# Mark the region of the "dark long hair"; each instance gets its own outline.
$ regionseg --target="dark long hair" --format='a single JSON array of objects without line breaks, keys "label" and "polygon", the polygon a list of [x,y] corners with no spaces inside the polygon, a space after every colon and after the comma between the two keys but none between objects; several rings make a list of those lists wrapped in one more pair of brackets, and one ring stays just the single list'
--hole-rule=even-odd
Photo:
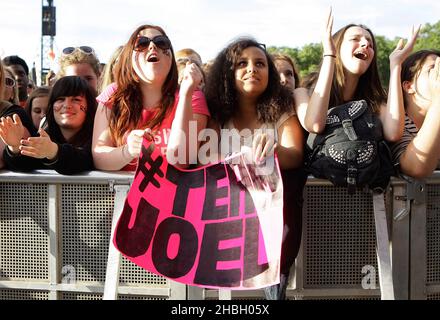
[{"label": "dark long hair", "polygon": [[257,115],[259,121],[266,123],[276,122],[284,112],[292,110],[293,100],[290,91],[280,84],[280,78],[272,59],[263,46],[252,38],[239,38],[222,50],[215,59],[208,74],[205,90],[206,97],[211,116],[221,124],[233,117],[238,110],[238,93],[235,84],[235,70],[237,62],[243,50],[249,47],[256,47],[261,49],[264,53],[267,59],[269,72],[269,76],[267,88],[258,99],[256,107]]},{"label": "dark long hair", "polygon": [[[93,131],[93,124],[97,106],[95,90],[88,85],[87,81],[78,76],[65,76],[56,81],[49,94],[48,108],[45,121],[43,127],[51,138],[51,140],[57,143],[69,143],[75,146],[83,146],[91,143]],[[63,136],[59,126],[55,121],[53,105],[54,105],[55,101],[61,97],[69,97],[71,96],[84,96],[87,102],[86,117],[81,129],[68,141]]]},{"label": "dark long hair", "polygon": [[[329,107],[333,107],[345,103],[343,95],[344,83],[345,85],[344,67],[340,55],[340,50],[345,33],[350,27],[359,27],[369,32],[371,36],[375,53],[371,63],[366,72],[360,76],[353,98],[353,100],[359,100],[364,99],[371,106],[373,111],[377,114],[380,110],[380,105],[386,102],[387,97],[380,80],[377,63],[377,56],[378,52],[374,35],[370,29],[364,25],[360,24],[349,24],[339,30],[332,36],[336,47],[336,55],[335,68],[330,95]],[[313,87],[318,79],[319,73],[315,73],[308,82]]]},{"label": "dark long hair", "polygon": [[[122,144],[123,137],[126,132],[139,127],[138,126],[141,118],[143,106],[142,101],[142,95],[139,84],[140,80],[133,69],[132,60],[132,56],[138,34],[145,29],[155,29],[162,33],[162,35],[166,36],[165,32],[161,27],[152,25],[142,25],[134,31],[125,45],[121,52],[119,60],[115,67],[115,80],[117,84],[117,89],[109,101],[113,104],[109,121],[111,134],[114,141],[117,145]],[[174,52],[171,45],[172,61],[171,68],[162,87],[162,97],[160,110],[146,126],[153,128],[161,124],[167,114],[174,104],[175,95],[178,85],[178,75],[177,66],[174,57]]]},{"label": "dark long hair", "polygon": [[[408,56],[402,64],[401,77],[401,83],[408,81],[412,82],[419,75],[424,64],[428,56],[433,55],[440,57],[440,50],[422,50],[415,52]],[[407,104],[406,98],[404,99],[405,109]]]}]

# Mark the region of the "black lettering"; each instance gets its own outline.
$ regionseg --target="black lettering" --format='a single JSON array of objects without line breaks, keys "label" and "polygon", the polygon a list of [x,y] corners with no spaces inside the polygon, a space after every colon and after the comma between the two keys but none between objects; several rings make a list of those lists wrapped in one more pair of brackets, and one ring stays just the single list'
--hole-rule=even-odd
[{"label": "black lettering", "polygon": [[214,166],[206,167],[206,192],[202,216],[202,220],[218,220],[226,218],[228,215],[228,204],[217,206],[215,200],[225,198],[228,196],[228,187],[224,187],[218,188],[217,184],[219,180],[226,178],[226,172],[223,166],[218,165]]},{"label": "black lettering", "polygon": [[254,277],[268,269],[269,267],[268,263],[258,264],[259,252],[259,236],[261,232],[260,227],[259,220],[257,216],[246,219],[245,224],[245,233],[244,256],[244,270],[243,281]]},{"label": "black lettering", "polygon": [[133,228],[128,227],[133,211],[126,199],[124,208],[115,233],[115,241],[119,250],[129,257],[136,257],[145,254],[149,247],[153,236],[159,213],[159,210],[146,201],[144,198],[141,198],[138,207],[136,214],[136,219]]},{"label": "black lettering", "polygon": [[232,217],[238,217],[240,213],[239,211],[240,209],[240,196],[242,191],[246,192],[246,188],[241,183],[237,181],[236,176],[234,172],[230,166],[229,165],[225,167],[227,167],[230,183],[230,212],[229,216]]},{"label": "black lettering", "polygon": [[[191,223],[180,218],[170,217],[161,222],[157,228],[152,248],[152,260],[157,270],[164,275],[171,278],[177,278],[183,276],[189,272],[192,268],[197,255],[198,247],[198,239],[196,231]],[[169,259],[167,252],[169,239],[174,234],[178,234],[180,238],[178,252],[174,259]]]},{"label": "black lettering", "polygon": [[[139,186],[139,191],[143,192],[150,182],[156,187],[159,188],[161,184],[156,180],[155,176],[156,174],[161,177],[164,177],[164,173],[159,169],[163,162],[163,156],[158,156],[154,161],[151,156],[154,149],[154,143],[151,143],[147,150],[143,145],[141,155],[142,155],[139,160],[138,171],[136,174],[137,175],[139,171],[143,173],[144,177]],[[150,168],[145,165],[148,163]]]},{"label": "black lettering", "polygon": [[192,188],[199,188],[204,186],[204,170],[201,170],[186,172],[181,171],[170,165],[168,165],[166,176],[166,178],[177,186],[176,192],[173,205],[173,215],[179,216],[183,218],[185,214],[189,191]]},{"label": "black lettering", "polygon": [[243,228],[242,224],[242,220],[227,221],[229,222],[207,224],[205,227],[203,238],[201,246],[199,262],[195,276],[194,283],[205,285],[231,287],[239,286],[241,278],[241,269],[217,270],[217,261],[234,261],[240,259],[241,251],[241,247],[236,247],[219,250],[219,245],[220,241],[242,237]]}]

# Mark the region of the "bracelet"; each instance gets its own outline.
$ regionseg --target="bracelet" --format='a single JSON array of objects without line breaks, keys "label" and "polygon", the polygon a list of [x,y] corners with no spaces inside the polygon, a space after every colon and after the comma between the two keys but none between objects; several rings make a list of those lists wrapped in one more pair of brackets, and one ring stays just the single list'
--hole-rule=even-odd
[{"label": "bracelet", "polygon": [[336,58],[336,55],[330,54],[324,54],[323,57],[329,56],[330,57]]}]

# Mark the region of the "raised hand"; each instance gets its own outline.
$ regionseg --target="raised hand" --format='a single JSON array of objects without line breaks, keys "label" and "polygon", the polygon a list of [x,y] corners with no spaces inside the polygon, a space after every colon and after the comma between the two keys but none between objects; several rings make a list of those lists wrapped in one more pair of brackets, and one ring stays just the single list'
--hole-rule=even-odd
[{"label": "raised hand", "polygon": [[11,117],[2,117],[0,120],[0,137],[4,143],[8,146],[9,150],[14,153],[19,153],[20,140],[24,137],[25,129],[22,123],[20,118],[16,113]]},{"label": "raised hand", "polygon": [[27,139],[21,140],[21,144],[20,148],[21,154],[27,156],[42,159],[46,158],[50,160],[55,159],[57,155],[58,151],[58,145],[51,140],[49,136],[44,129],[40,128],[38,132],[41,135],[38,137],[30,137]]},{"label": "raised hand", "polygon": [[323,49],[323,55],[336,55],[336,50],[334,42],[332,36],[332,31],[334,18],[332,12],[332,8],[330,7],[327,18],[326,17],[326,22],[324,26],[322,41]]},{"label": "raised hand", "polygon": [[187,62],[186,66],[183,72],[182,81],[180,85],[180,92],[183,93],[192,93],[201,83],[203,79],[202,72],[199,67],[195,63]]},{"label": "raised hand", "polygon": [[411,31],[411,35],[409,39],[405,45],[404,44],[404,40],[400,39],[395,49],[390,55],[389,57],[390,61],[390,67],[397,66],[401,65],[406,58],[410,55],[413,49],[419,33],[421,26],[420,24],[415,30],[414,26],[413,26]]}]

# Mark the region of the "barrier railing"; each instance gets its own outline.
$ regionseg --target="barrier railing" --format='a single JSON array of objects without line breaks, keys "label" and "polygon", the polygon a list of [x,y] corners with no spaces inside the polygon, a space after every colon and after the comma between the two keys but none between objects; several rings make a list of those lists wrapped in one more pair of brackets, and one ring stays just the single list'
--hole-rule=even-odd
[{"label": "barrier railing", "polygon": [[[132,179],[132,173],[90,172],[82,175],[64,176],[48,170],[41,170],[29,175],[0,170],[0,299],[103,299],[113,213],[128,189]],[[306,184],[303,223],[303,240],[287,293],[289,299],[380,299],[379,278],[376,254],[375,226],[371,194],[360,192],[350,197],[344,188],[335,188],[327,181],[310,178]],[[440,299],[440,172],[435,172],[427,181],[410,183],[400,179],[393,179],[386,197],[388,224],[392,247],[394,289],[395,299]],[[217,290],[203,290],[184,286],[147,272],[122,258],[118,276],[113,281],[118,299],[213,299],[220,298]],[[230,294],[233,299],[248,298],[264,298],[262,290],[248,291],[234,291]],[[221,291],[220,296],[229,296]]]}]

